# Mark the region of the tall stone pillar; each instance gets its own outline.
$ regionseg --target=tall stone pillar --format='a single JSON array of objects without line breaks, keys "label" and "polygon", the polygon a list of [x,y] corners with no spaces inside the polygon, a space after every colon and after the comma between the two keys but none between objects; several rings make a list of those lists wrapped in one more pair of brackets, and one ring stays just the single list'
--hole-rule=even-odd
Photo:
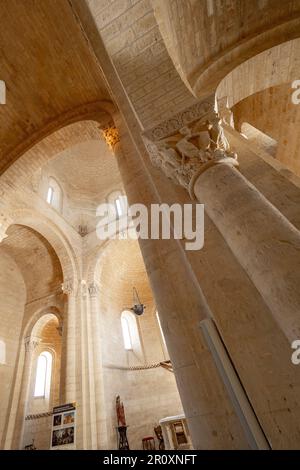
[{"label": "tall stone pillar", "polygon": [[100,313],[98,295],[99,297],[99,287],[96,282],[92,282],[88,285],[89,299],[89,332],[90,330],[89,340],[91,344],[93,357],[93,375],[95,395],[96,417],[97,449],[107,449],[106,417],[105,412],[105,400],[103,382],[102,350],[101,349],[102,333]]},{"label": "tall stone pillar", "polygon": [[73,281],[68,280],[64,283],[62,287],[64,292],[67,296],[68,300],[67,309],[67,317],[65,322],[64,320],[64,326],[67,330],[65,335],[66,341],[66,348],[65,381],[65,402],[67,403],[76,401],[76,296],[75,287]]},{"label": "tall stone pillar", "polygon": [[[211,315],[205,299],[184,257],[178,241],[174,240],[150,240],[139,240],[140,246],[146,269],[152,288],[173,367],[178,388],[195,449],[240,449],[249,447],[241,425],[237,417],[218,372],[211,354],[205,343],[199,324],[201,320]],[[118,127],[121,131],[121,140],[122,148],[118,141],[114,142],[114,150],[118,163],[129,204],[142,203],[149,207],[151,203],[160,203],[155,188],[152,183],[146,167],[136,154],[137,150],[126,131],[122,126],[122,122],[117,122]]]},{"label": "tall stone pillar", "polygon": [[267,304],[282,330],[290,341],[300,338],[300,319],[299,315],[300,307],[300,233],[276,208],[269,203],[265,197],[234,168],[227,165],[216,165],[200,175],[196,180],[194,186],[194,192],[197,199],[205,204],[206,211],[224,237],[234,254],[246,271]]},{"label": "tall stone pillar", "polygon": [[34,352],[36,348],[40,342],[40,338],[30,336],[25,338],[24,347],[25,345],[25,352],[23,372],[21,388],[19,401],[15,428],[15,432],[20,432],[19,439],[18,437],[20,450],[23,448],[23,439],[25,423],[25,419],[27,412],[27,404],[29,400],[30,380],[32,375],[33,361]]},{"label": "tall stone pillar", "polygon": [[219,230],[234,254],[262,296],[283,332],[290,341],[300,337],[300,288],[300,234],[292,224],[237,170],[237,156],[231,152],[223,131],[221,122],[216,113],[211,112],[200,120],[190,114],[189,121],[185,127],[172,129],[158,126],[145,134],[146,144],[153,163],[162,169],[166,175],[176,183],[185,187],[193,198],[204,204],[206,212]]}]

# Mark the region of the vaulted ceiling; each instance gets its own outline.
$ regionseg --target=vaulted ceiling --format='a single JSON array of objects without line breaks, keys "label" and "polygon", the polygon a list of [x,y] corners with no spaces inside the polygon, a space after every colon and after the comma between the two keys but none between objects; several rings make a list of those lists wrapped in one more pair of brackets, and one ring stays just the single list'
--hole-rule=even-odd
[{"label": "vaulted ceiling", "polygon": [[0,174],[36,140],[40,139],[44,130],[63,115],[85,104],[105,99],[110,100],[102,75],[80,27],[69,2],[65,0],[20,1],[16,0],[1,0],[0,5],[1,26],[0,31],[0,79],[6,82],[6,104],[0,106]]},{"label": "vaulted ceiling", "polygon": [[11,256],[15,261],[20,270],[26,285],[27,303],[55,292],[60,288],[63,279],[61,266],[55,251],[45,238],[35,231],[27,227],[20,225],[12,225],[7,232],[8,237],[1,243],[0,254],[5,253]]},{"label": "vaulted ceiling", "polygon": [[98,129],[99,136],[97,140],[88,140],[73,146],[58,154],[45,168],[49,175],[56,177],[63,187],[66,193],[72,201],[73,205],[76,201],[83,206],[86,201],[97,205],[104,200],[111,191],[122,188],[121,178],[115,157],[108,147],[104,139],[100,137],[100,133]]}]

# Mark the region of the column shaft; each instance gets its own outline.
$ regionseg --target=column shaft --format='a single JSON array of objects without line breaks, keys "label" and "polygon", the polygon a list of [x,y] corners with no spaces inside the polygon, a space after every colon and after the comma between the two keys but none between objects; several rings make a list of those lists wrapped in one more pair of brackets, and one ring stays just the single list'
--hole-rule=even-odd
[{"label": "column shaft", "polygon": [[76,401],[76,301],[75,294],[73,291],[68,293],[67,323],[66,346],[66,367],[65,390],[65,399],[67,403]]},{"label": "column shaft", "polygon": [[244,178],[238,170],[228,165],[218,164],[208,169],[197,178],[194,187],[194,192],[198,200],[205,205],[206,211],[221,233],[236,257],[245,270],[260,293],[286,336],[290,341],[300,337],[300,319],[299,315],[300,307],[300,235],[297,229],[250,183]]},{"label": "column shaft", "polygon": [[[178,388],[190,431],[193,444],[196,449],[244,448],[248,447],[244,434],[219,376],[212,358],[199,329],[200,320],[210,315],[209,309],[199,286],[196,282],[176,240],[140,240],[140,246],[160,317],[168,349],[174,370]],[[130,205],[136,202],[143,203],[149,207],[151,203],[161,203],[154,185],[151,181],[145,165],[141,162],[132,143],[124,136],[122,143],[122,152],[119,146],[114,147],[117,156],[124,186]]]},{"label": "column shaft", "polygon": [[93,365],[94,387],[95,392],[96,414],[97,442],[97,449],[107,449],[106,417],[105,412],[105,402],[103,382],[103,377],[102,354],[101,346],[102,332],[100,314],[98,295],[99,295],[99,289],[96,283],[90,283],[89,288],[90,300],[89,304],[90,312],[90,338],[93,355]]}]

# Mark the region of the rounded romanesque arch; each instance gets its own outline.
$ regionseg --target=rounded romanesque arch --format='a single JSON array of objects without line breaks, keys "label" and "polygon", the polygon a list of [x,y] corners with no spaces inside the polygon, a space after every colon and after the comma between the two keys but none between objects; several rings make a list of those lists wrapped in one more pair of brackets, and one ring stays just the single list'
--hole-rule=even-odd
[{"label": "rounded romanesque arch", "polygon": [[4,171],[0,177],[0,192],[3,202],[10,199],[10,196],[26,182],[27,182],[31,175],[57,154],[71,146],[89,139],[100,137],[100,129],[106,129],[114,126],[112,116],[115,111],[114,105],[108,101],[101,101],[82,106],[64,114],[37,134],[33,134],[21,147],[14,150],[14,155],[9,159],[14,162]]},{"label": "rounded romanesque arch", "polygon": [[71,279],[76,282],[80,273],[80,268],[79,263],[72,245],[63,232],[61,228],[46,217],[33,210],[22,208],[24,209],[18,209],[12,210],[8,217],[9,222],[9,226],[14,224],[23,225],[33,229],[44,237],[52,246],[58,257],[62,268],[64,280]]},{"label": "rounded romanesque arch", "polygon": [[300,63],[299,59],[300,49],[300,39],[298,38],[277,45],[258,54],[243,62],[239,65],[231,70],[220,82],[216,90],[216,99],[219,101],[227,98],[227,106],[230,108],[245,98],[268,88],[288,83],[292,86],[292,82],[300,78]]},{"label": "rounded romanesque arch", "polygon": [[24,327],[23,336],[24,339],[31,336],[38,336],[40,332],[49,320],[56,318],[60,329],[62,327],[63,319],[62,312],[57,306],[53,305],[51,306],[43,307],[37,310],[35,314],[29,319],[27,323]]}]

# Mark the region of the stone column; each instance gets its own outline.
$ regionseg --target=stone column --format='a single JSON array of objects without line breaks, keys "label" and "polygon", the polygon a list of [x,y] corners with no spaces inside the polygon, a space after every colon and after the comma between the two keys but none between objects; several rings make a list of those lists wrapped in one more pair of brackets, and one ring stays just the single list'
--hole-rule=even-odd
[{"label": "stone column", "polygon": [[[177,240],[150,240],[139,240],[141,250],[159,313],[179,392],[195,449],[235,449],[248,448],[248,444],[240,424],[221,380],[216,369],[212,356],[205,344],[199,325],[201,320],[211,315],[209,308],[201,291],[187,263]],[[116,141],[114,148],[129,204],[138,203],[143,203],[149,207],[151,203],[162,203],[158,198],[158,194],[149,176],[146,165],[138,158],[137,149],[124,129],[121,139],[122,146]],[[122,122],[118,122],[118,126],[122,131]]]},{"label": "stone column", "polygon": [[89,322],[88,320],[90,334],[89,339],[92,347],[93,361],[93,375],[95,396],[96,416],[97,444],[97,449],[107,449],[106,419],[105,410],[105,401],[103,381],[102,352],[101,348],[102,334],[100,312],[98,296],[99,296],[99,287],[96,282],[92,282],[88,285],[89,299]]},{"label": "stone column", "polygon": [[290,341],[300,338],[300,235],[299,231],[237,170],[227,165],[216,165],[201,174],[194,183],[194,193],[198,200],[205,204],[206,211],[215,224],[264,299],[282,330]]},{"label": "stone column", "polygon": [[[185,187],[193,198],[204,204],[206,212],[219,230],[234,254],[262,296],[283,332],[290,341],[300,337],[300,288],[300,234],[296,229],[238,170],[237,155],[231,152],[222,128],[221,121],[216,113],[210,112],[205,119],[192,120],[185,127],[174,129],[171,137],[170,128],[165,128],[161,125],[145,133],[145,140],[152,162],[161,169],[172,181]],[[158,134],[159,139],[154,140]]]},{"label": "stone column", "polygon": [[24,344],[25,348],[24,366],[23,369],[22,382],[19,401],[17,416],[15,430],[20,432],[19,439],[19,446],[21,450],[23,447],[23,437],[24,433],[25,419],[27,412],[27,403],[29,402],[29,398],[30,382],[32,374],[34,352],[36,348],[40,342],[40,338],[30,336],[25,338]]},{"label": "stone column", "polygon": [[69,280],[64,283],[62,287],[64,293],[68,296],[67,313],[67,317],[64,322],[64,326],[67,330],[66,335],[65,333],[66,343],[65,386],[65,399],[66,403],[72,402],[76,401],[76,296],[75,287],[73,281]]}]

